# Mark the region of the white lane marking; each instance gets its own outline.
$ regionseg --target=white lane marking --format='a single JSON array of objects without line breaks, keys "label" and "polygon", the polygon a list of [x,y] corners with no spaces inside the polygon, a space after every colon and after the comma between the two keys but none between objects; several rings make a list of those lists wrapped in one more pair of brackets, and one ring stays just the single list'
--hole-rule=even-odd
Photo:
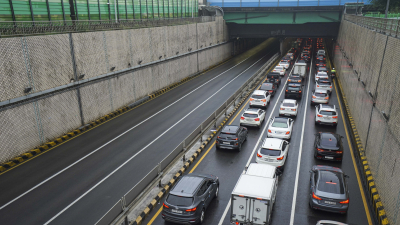
[{"label": "white lane marking", "polygon": [[228,85],[243,74],[248,70],[251,68],[266,56],[267,55],[265,55],[250,66],[230,81],[227,83],[216,92],[205,100],[195,108],[169,128],[151,142],[122,164],[96,184],[66,207],[49,220],[43,225],[46,225],[50,223],[60,215],[67,210],[77,202],[102,183],[121,168],[129,162],[148,147],[160,138],[166,133],[178,124],[195,111],[201,106],[213,97]]},{"label": "white lane marking", "polygon": [[61,170],[45,180],[30,189],[12,200],[4,205],[0,207],[0,211],[1,210],[9,205],[42,185],[57,176],[70,168],[101,149],[109,144],[142,124],[160,113],[178,102],[189,95],[215,79],[229,71],[239,65],[251,57],[248,57],[234,66],[223,72],[218,75],[190,92],[174,102],[164,108],[131,128],[130,128],[113,139],[98,148],[81,158],[65,168]]},{"label": "white lane marking", "polygon": [[294,221],[295,208],[296,206],[297,192],[300,167],[303,144],[304,133],[306,116],[308,101],[309,101],[308,98],[309,94],[311,77],[312,67],[313,58],[312,56],[311,62],[309,76],[308,88],[307,91],[306,100],[304,112],[303,121],[302,131],[300,143],[299,153],[297,165],[296,175],[294,189],[292,205],[290,221],[290,225],[293,225]]},{"label": "white lane marking", "polygon": [[[250,156],[246,165],[246,167],[248,167],[252,160],[255,152],[257,149],[260,142],[263,137],[266,130],[268,126],[266,123],[259,138]],[[281,96],[285,89],[288,79],[285,82],[283,87],[275,104],[271,112],[267,121],[271,121],[270,120],[273,114]],[[230,199],[219,222],[218,225],[222,225],[225,218],[231,205],[231,199]],[[294,68],[294,65],[288,75],[288,78],[292,72]],[[244,170],[243,169],[242,174],[246,171]]]}]

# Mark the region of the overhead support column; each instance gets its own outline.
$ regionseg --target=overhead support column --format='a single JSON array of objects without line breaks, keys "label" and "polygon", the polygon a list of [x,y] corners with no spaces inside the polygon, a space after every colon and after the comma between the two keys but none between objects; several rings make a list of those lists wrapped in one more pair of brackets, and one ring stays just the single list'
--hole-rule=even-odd
[{"label": "overhead support column", "polygon": [[284,39],[283,38],[279,38],[280,46],[280,54],[283,54],[283,43]]}]

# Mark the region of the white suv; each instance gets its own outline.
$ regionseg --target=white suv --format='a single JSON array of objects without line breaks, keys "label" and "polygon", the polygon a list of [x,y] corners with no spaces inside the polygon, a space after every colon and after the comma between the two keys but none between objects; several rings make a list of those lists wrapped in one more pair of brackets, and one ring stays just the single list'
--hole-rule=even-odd
[{"label": "white suv", "polygon": [[338,116],[335,105],[320,104],[316,106],[315,124],[326,124],[334,126],[337,126],[338,120]]},{"label": "white suv", "polygon": [[262,146],[257,152],[256,162],[259,163],[263,163],[275,166],[282,171],[283,171],[284,167],[288,154],[289,146],[289,142],[278,138],[265,138],[264,142],[263,142]]},{"label": "white suv", "polygon": [[276,66],[272,72],[275,72],[280,74],[280,76],[284,76],[286,71],[285,67],[281,66]]},{"label": "white suv", "polygon": [[296,100],[290,99],[284,99],[281,104],[279,110],[279,116],[297,116],[298,108],[298,104]]},{"label": "white suv", "polygon": [[329,94],[327,90],[318,88],[313,91],[312,96],[311,104],[322,103],[323,103],[327,104],[329,101]]},{"label": "white suv", "polygon": [[327,90],[328,94],[331,94],[333,89],[332,83],[329,79],[325,79],[324,77],[324,79],[320,78],[317,82],[316,80],[316,88],[323,89]]},{"label": "white suv", "polygon": [[254,91],[250,98],[250,102],[249,103],[250,107],[255,106],[257,106],[267,108],[267,106],[270,102],[270,99],[271,97],[268,91],[261,90],[257,90],[255,91]]},{"label": "white suv", "polygon": [[245,110],[240,119],[240,126],[256,126],[259,128],[260,128],[265,119],[265,114],[266,114],[264,110],[254,108],[250,108],[246,110]]}]

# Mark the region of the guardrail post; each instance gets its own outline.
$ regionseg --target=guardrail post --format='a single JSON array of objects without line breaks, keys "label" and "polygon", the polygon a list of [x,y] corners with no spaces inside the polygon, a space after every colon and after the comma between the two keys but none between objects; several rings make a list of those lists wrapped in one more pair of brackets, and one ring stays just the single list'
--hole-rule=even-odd
[{"label": "guardrail post", "polygon": [[200,141],[203,142],[203,134],[202,136],[203,130],[203,124],[201,124],[200,127],[200,133],[201,137],[200,135]]}]

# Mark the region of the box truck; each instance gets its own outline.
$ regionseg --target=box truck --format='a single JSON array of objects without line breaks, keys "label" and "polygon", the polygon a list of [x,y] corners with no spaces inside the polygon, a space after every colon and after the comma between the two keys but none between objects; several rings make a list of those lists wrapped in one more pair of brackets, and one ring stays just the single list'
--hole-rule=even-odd
[{"label": "box truck", "polygon": [[307,63],[295,63],[294,65],[293,74],[297,74],[301,76],[303,78],[305,77],[307,70]]},{"label": "box truck", "polygon": [[257,224],[264,225],[270,224],[272,211],[275,200],[278,183],[276,167],[270,165],[254,163],[250,165],[245,173],[241,175],[231,195],[231,211],[230,220],[232,224],[251,225]]}]

